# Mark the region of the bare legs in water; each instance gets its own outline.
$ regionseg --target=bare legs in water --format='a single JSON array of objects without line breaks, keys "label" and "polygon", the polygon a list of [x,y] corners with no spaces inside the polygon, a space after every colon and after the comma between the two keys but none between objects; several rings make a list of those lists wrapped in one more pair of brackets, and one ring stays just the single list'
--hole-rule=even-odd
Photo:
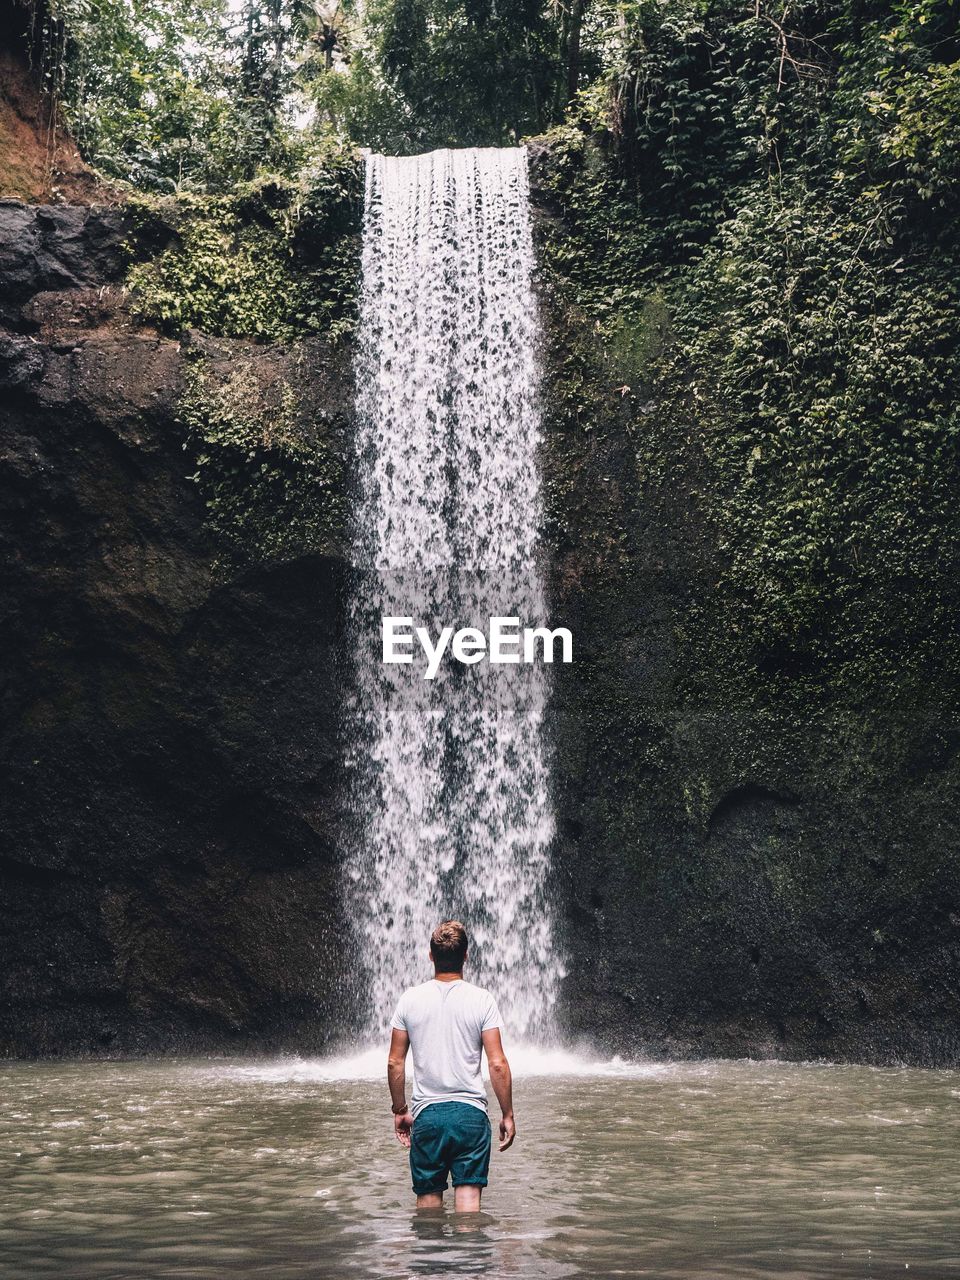
[{"label": "bare legs in water", "polygon": [[[454,1207],[456,1212],[476,1212],[480,1211],[482,1187],[475,1185],[462,1185],[454,1188]],[[418,1209],[441,1209],[443,1205],[443,1193],[431,1193],[424,1195],[418,1195],[416,1204]]]}]

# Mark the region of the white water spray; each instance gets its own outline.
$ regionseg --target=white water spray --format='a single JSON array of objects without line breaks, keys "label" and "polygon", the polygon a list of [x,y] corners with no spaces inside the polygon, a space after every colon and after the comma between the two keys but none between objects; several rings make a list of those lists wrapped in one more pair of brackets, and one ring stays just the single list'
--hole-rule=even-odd
[{"label": "white water spray", "polygon": [[360,570],[351,608],[355,670],[351,743],[356,835],[350,866],[355,919],[369,976],[369,1031],[383,1030],[401,989],[430,975],[427,951],[430,930],[441,917],[463,918],[471,938],[470,978],[496,992],[510,1030],[522,1036],[547,1032],[561,970],[555,952],[547,881],[553,832],[543,727],[548,682],[542,666],[445,666],[428,682],[417,667],[381,663],[381,617],[408,616],[437,632],[444,625],[486,628],[490,616],[518,616],[521,626],[545,625],[544,593],[536,561],[539,518],[537,317],[531,282],[533,262],[525,150],[518,148],[440,151],[408,159],[368,156],[358,372],[359,470],[355,557]]}]

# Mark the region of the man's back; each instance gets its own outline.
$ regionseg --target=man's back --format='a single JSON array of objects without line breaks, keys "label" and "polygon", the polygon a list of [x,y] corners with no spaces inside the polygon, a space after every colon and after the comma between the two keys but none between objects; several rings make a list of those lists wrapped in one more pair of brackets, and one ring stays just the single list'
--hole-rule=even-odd
[{"label": "man's back", "polygon": [[[467,957],[467,934],[460,920],[441,921],[430,937],[430,957],[435,969],[435,979],[404,991],[393,1017],[387,1072],[396,1138],[409,1150],[411,1177],[419,1208],[441,1208],[449,1176],[453,1181],[457,1211],[478,1211],[490,1164],[491,1128],[480,1070],[481,1053],[486,1052],[491,1084],[501,1108],[499,1151],[509,1149],[516,1135],[512,1101],[512,1078],[501,1040],[501,1021],[496,1002],[489,992],[463,980],[463,970]],[[412,1048],[414,1063],[413,1112],[406,1102],[406,1057]]]},{"label": "man's back", "polygon": [[483,1032],[502,1026],[495,998],[484,989],[458,978],[453,980],[434,979],[406,990],[401,997],[392,1021],[393,1029],[407,1032],[413,1057],[414,1081],[412,1111],[414,1118],[425,1107],[437,1102],[462,1102],[486,1111],[487,1103],[480,1071]]}]

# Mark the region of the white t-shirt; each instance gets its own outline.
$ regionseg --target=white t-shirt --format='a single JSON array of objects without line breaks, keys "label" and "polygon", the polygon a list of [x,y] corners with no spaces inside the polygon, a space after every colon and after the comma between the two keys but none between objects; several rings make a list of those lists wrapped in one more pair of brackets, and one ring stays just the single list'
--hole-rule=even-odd
[{"label": "white t-shirt", "polygon": [[436,1102],[462,1102],[487,1111],[487,1099],[480,1072],[483,1031],[503,1026],[495,998],[487,991],[461,979],[442,981],[433,979],[404,991],[391,1021],[392,1028],[408,1032],[413,1059],[414,1079],[412,1111],[414,1117],[425,1107]]}]

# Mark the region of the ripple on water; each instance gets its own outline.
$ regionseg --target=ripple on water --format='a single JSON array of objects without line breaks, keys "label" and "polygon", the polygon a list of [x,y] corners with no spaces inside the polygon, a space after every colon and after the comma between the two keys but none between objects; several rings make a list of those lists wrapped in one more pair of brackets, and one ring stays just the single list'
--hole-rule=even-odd
[{"label": "ripple on water", "polygon": [[136,1276],[216,1279],[252,1276],[297,1280],[302,1277],[517,1276],[543,1280],[630,1275],[682,1280],[905,1276],[927,1280],[959,1278],[960,1078],[954,1073],[763,1063],[595,1063],[586,1055],[521,1048],[514,1051],[519,1139],[513,1151],[495,1154],[482,1224],[469,1227],[449,1213],[430,1223],[412,1214],[404,1154],[393,1138],[382,1079],[383,1049],[327,1060],[13,1065],[0,1070],[7,1109],[0,1113],[0,1151],[12,1153],[0,1185],[0,1275],[5,1280],[132,1280]]}]

